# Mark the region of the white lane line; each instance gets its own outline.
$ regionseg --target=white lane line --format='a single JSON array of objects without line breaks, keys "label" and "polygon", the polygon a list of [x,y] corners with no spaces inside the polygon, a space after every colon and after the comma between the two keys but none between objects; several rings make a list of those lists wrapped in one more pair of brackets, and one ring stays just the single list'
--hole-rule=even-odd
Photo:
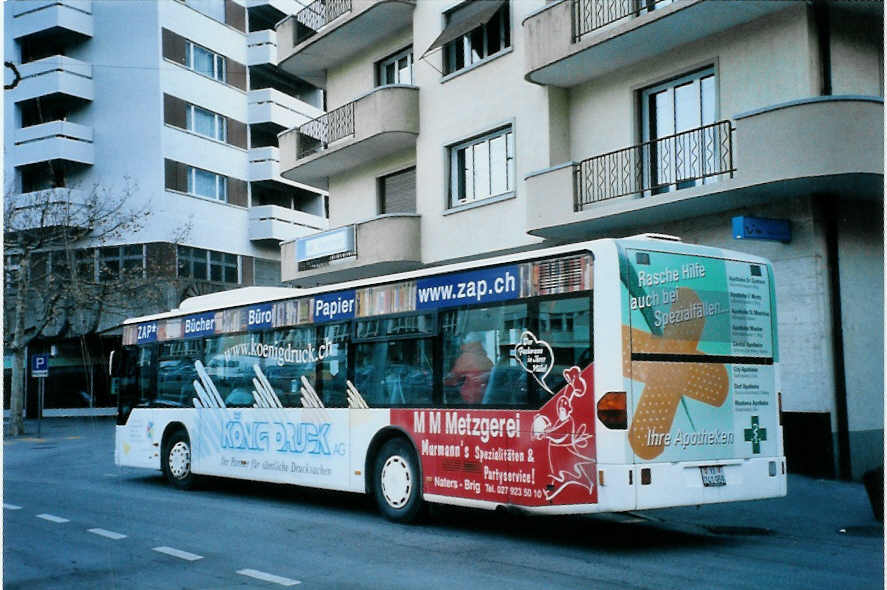
[{"label": "white lane line", "polygon": [[203,558],[203,556],[198,555],[166,546],[152,548],[154,551],[172,556],[181,559],[189,561],[195,561]]},{"label": "white lane line", "polygon": [[4,509],[13,510],[19,510],[23,507],[17,505],[5,503],[3,503],[3,507]]},{"label": "white lane line", "polygon": [[128,536],[123,534],[99,528],[94,528],[92,529],[88,529],[88,532],[111,539],[116,540],[124,539]]},{"label": "white lane line", "polygon": [[36,517],[52,522],[57,523],[65,523],[69,522],[69,519],[50,514],[45,513],[36,515]]},{"label": "white lane line", "polygon": [[284,586],[293,586],[301,583],[300,581],[279,576],[252,569],[243,569],[238,571],[235,573],[264,581],[275,583]]}]

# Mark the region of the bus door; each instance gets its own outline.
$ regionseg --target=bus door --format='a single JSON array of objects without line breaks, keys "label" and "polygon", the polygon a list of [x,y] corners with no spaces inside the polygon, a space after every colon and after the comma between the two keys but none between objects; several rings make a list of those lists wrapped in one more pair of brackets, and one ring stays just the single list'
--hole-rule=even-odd
[{"label": "bus door", "polygon": [[[689,255],[627,249],[622,266],[623,312],[623,339],[626,357],[625,374],[632,412],[627,438],[637,465],[690,462],[673,484],[683,487],[725,487],[743,459],[778,455],[778,415],[773,362],[774,336],[769,269],[765,265]],[[638,490],[638,504],[647,508],[670,499],[653,495],[663,487],[649,485],[657,469],[642,469]]]}]

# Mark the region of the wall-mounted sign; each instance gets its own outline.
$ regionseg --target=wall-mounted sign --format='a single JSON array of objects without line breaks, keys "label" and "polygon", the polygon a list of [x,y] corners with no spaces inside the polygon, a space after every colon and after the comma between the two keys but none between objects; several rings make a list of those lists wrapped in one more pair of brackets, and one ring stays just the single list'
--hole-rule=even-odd
[{"label": "wall-mounted sign", "polygon": [[761,218],[745,216],[732,217],[733,235],[735,239],[753,239],[778,241],[787,243],[791,241],[791,230],[789,220]]},{"label": "wall-mounted sign", "polygon": [[333,230],[319,233],[299,239],[296,243],[296,257],[298,262],[320,258],[355,251],[355,235],[354,226],[350,225]]}]

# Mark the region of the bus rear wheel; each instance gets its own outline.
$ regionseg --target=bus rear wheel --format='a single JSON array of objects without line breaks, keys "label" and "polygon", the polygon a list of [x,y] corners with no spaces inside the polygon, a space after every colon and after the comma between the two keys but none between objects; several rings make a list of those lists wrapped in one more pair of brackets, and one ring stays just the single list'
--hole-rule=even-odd
[{"label": "bus rear wheel", "polygon": [[194,485],[195,477],[191,469],[191,449],[190,440],[186,431],[180,429],[171,434],[165,441],[162,447],[161,465],[163,472],[170,484],[179,489],[185,490],[189,489]]},{"label": "bus rear wheel", "polygon": [[380,510],[387,519],[397,522],[406,523],[415,521],[421,513],[424,503],[421,497],[421,483],[419,476],[418,464],[411,446],[403,438],[394,438],[385,443],[376,457],[374,475],[374,491],[376,500]]}]

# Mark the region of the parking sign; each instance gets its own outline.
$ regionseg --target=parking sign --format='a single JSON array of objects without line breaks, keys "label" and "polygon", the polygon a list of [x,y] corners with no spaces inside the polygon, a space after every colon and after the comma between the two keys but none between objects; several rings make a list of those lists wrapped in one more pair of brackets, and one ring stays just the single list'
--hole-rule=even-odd
[{"label": "parking sign", "polygon": [[32,355],[31,371],[32,377],[39,378],[44,378],[48,377],[49,371],[49,354],[38,354],[36,355]]}]

